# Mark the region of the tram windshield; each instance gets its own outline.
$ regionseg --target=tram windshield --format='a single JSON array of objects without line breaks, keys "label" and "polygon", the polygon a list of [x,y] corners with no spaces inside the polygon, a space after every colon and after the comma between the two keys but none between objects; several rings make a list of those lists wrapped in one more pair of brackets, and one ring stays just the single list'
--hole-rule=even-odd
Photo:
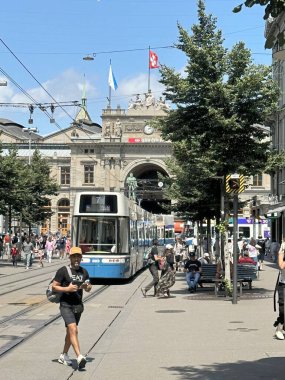
[{"label": "tram windshield", "polygon": [[81,247],[83,254],[118,254],[129,254],[129,237],[128,218],[124,217],[113,217],[81,216],[79,217],[74,217],[73,229],[74,237],[73,241],[74,241],[76,245]]}]

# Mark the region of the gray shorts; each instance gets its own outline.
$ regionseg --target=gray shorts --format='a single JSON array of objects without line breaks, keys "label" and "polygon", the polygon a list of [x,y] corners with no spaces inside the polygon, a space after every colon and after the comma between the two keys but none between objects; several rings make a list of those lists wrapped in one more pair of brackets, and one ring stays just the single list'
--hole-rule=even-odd
[{"label": "gray shorts", "polygon": [[63,319],[66,327],[70,324],[75,323],[78,325],[81,317],[81,315],[84,309],[83,304],[75,305],[60,304],[60,312]]}]

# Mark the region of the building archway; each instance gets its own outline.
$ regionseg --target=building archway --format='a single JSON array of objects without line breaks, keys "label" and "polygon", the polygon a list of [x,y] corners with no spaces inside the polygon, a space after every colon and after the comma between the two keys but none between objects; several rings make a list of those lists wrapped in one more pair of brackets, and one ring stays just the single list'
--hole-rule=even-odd
[{"label": "building archway", "polygon": [[136,198],[141,207],[150,212],[157,214],[164,214],[168,213],[165,208],[171,204],[171,200],[167,199],[163,191],[163,181],[160,180],[159,175],[169,176],[165,169],[157,164],[153,163],[144,163],[139,164],[131,169],[128,173],[125,180],[125,192],[128,196],[128,187],[126,183],[126,180],[129,176],[131,172],[137,181]]}]

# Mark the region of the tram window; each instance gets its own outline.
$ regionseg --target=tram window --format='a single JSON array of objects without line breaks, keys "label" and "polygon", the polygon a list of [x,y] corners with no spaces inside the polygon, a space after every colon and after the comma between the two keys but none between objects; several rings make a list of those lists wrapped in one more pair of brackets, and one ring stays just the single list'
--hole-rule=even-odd
[{"label": "tram window", "polygon": [[145,236],[144,226],[143,222],[137,222],[138,234],[138,240],[139,238],[138,245],[140,246],[144,246],[144,242]]},{"label": "tram window", "polygon": [[129,235],[128,218],[120,218],[122,217],[118,218],[119,226],[119,242],[118,240],[119,253],[124,254],[128,254],[129,252]]},{"label": "tram window", "polygon": [[110,252],[113,245],[116,244],[116,232],[117,230],[116,225],[116,221],[114,218],[94,217],[79,218],[78,239],[77,243],[82,247],[83,252],[94,251],[105,251]]},{"label": "tram window", "polygon": [[137,222],[131,220],[130,223],[130,235],[131,243],[131,247],[134,248],[138,246],[138,242],[137,229]]},{"label": "tram window", "polygon": [[239,236],[241,236],[245,238],[250,238],[250,227],[239,227]]},{"label": "tram window", "polygon": [[97,195],[85,194],[80,196],[80,200],[79,211],[81,213],[117,213],[117,196],[115,195]]}]

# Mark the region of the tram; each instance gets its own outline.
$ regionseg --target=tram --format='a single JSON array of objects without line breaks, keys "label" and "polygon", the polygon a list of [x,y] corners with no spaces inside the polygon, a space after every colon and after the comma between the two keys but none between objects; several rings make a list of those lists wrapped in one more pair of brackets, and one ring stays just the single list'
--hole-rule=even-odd
[{"label": "tram", "polygon": [[72,228],[72,244],[81,247],[83,255],[81,266],[87,269],[91,280],[96,278],[119,279],[126,279],[131,277],[146,265],[146,253],[152,242],[152,239],[157,238],[157,229],[154,215],[140,208],[136,203],[125,196],[121,193],[115,192],[83,192],[77,194],[75,198]]},{"label": "tram", "polygon": [[[239,216],[238,217],[238,236],[242,236],[244,238],[248,238],[252,237],[256,238],[260,235],[264,238],[270,237],[270,227],[267,219],[255,219],[251,217],[247,217],[247,218]],[[233,219],[232,216],[229,220],[229,234],[233,236]]]},{"label": "tram", "polygon": [[162,246],[166,244],[174,244],[175,242],[174,216],[172,215],[167,215],[161,214],[159,215],[155,215],[155,221],[157,228],[157,235],[159,246]]}]

